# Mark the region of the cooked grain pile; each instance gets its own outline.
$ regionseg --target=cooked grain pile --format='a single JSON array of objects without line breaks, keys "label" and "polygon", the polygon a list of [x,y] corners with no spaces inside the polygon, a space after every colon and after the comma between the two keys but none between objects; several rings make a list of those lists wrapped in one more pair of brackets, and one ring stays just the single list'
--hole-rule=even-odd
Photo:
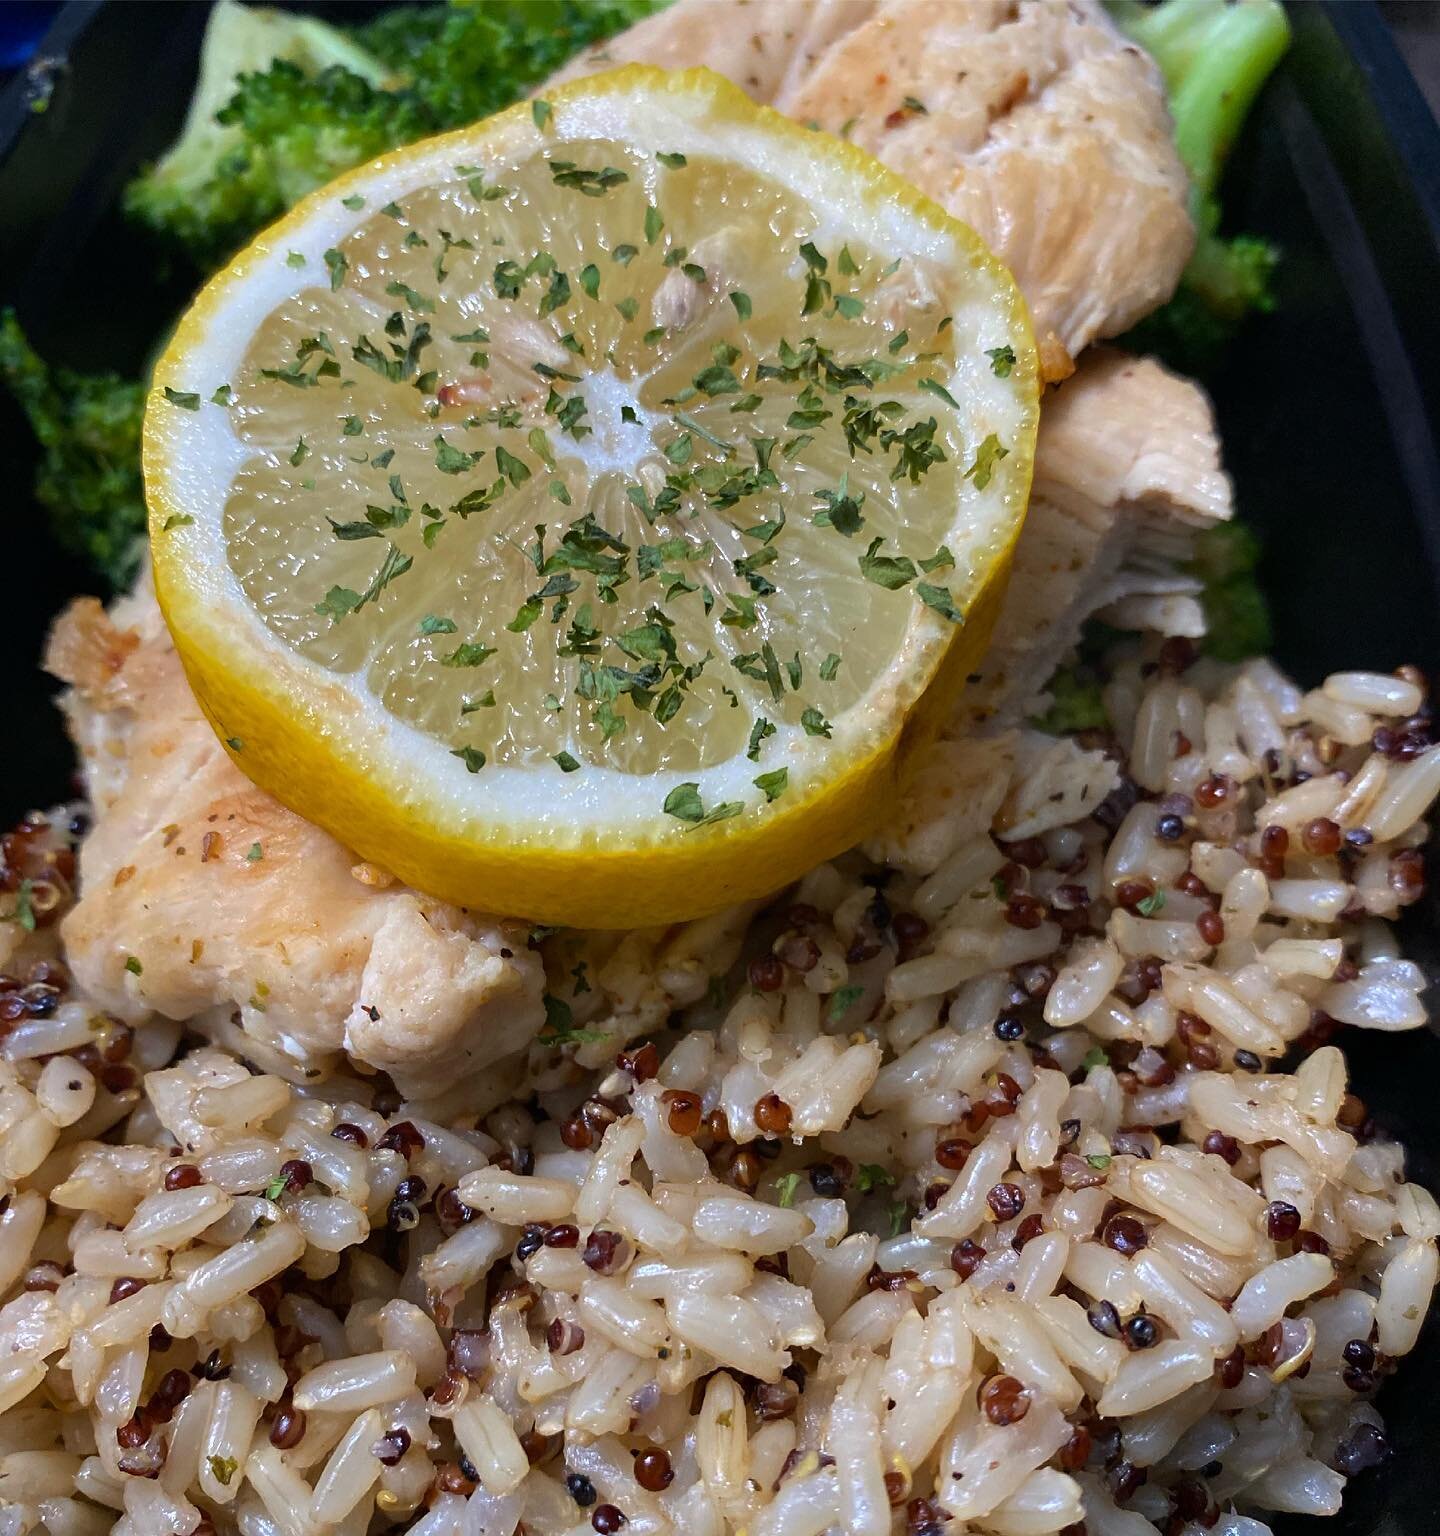
[{"label": "cooked grain pile", "polygon": [[550,1021],[518,1089],[401,1103],[385,1077],[357,1073],[292,1084],[160,1022],[132,1032],[72,992],[54,939],[81,822],[32,818],[5,845],[12,895],[34,924],[6,923],[0,1030],[0,1533],[347,1536],[394,1526],[433,1536],[583,1533],[791,1536],[963,1533],[1259,1536],[1263,1510],[1334,1512],[1345,1481],[1387,1451],[1372,1391],[1415,1342],[1436,1280],[1437,1206],[1347,1087],[1339,1027],[1399,1030],[1422,1024],[1420,970],[1400,957],[1386,922],[1420,894],[1423,818],[1440,788],[1440,760],[1414,679],[1349,673],[1305,695],[1264,661],[1224,670],[1175,643],[1121,662],[1106,691],[1113,735],[1058,739],[1026,731],[940,747],[885,839],[811,875],[776,905],[647,935],[533,935],[548,968]]}]

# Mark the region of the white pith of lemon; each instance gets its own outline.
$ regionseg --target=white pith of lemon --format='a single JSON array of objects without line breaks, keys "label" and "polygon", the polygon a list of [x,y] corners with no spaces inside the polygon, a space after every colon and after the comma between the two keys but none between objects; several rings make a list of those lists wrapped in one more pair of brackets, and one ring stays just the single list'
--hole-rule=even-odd
[{"label": "white pith of lemon", "polygon": [[1036,417],[1036,365],[1023,300],[978,238],[860,151],[759,108],[716,75],[629,67],[377,160],[303,202],[210,282],[159,364],[144,437],[156,588],[196,694],[242,770],[284,802],[422,889],[464,904],[593,927],[672,921],[770,890],[853,842],[884,811],[913,740],[928,731],[984,648],[1026,502]]}]

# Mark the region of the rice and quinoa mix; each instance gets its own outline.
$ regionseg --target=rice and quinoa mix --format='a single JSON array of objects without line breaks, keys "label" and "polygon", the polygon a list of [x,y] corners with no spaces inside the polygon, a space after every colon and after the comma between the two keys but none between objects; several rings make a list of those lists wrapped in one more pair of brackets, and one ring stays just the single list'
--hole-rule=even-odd
[{"label": "rice and quinoa mix", "polygon": [[407,1528],[424,1536],[994,1533],[998,1536],[1264,1536],[1264,1511],[1335,1512],[1346,1480],[1388,1452],[1372,1393],[1416,1341],[1436,1280],[1440,1211],[1348,1088],[1338,1029],[1420,1026],[1422,973],[1400,955],[1387,923],[1422,893],[1423,819],[1440,789],[1440,758],[1418,675],[1343,674],[1304,694],[1264,660],[1224,669],[1177,640],[1120,658],[1105,693],[1112,731],[1062,739],[1018,731],[938,746],[886,836],[811,875],[775,902],[661,932],[605,936],[536,932],[550,979],[547,1031],[529,1051],[517,1097],[402,1103],[385,1078],[359,1069],[301,1089],[158,1020],[132,1032],[71,991],[56,941],[84,810],[31,818],[4,841],[6,975],[0,981],[0,1413],[0,1534],[314,1536]]}]

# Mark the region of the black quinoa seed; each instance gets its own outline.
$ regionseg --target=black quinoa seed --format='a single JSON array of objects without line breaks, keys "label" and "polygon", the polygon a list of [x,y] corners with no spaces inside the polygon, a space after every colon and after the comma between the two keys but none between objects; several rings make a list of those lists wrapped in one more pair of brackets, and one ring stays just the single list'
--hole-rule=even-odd
[{"label": "black quinoa seed", "polygon": [[1369,1423],[1361,1423],[1336,1447],[1333,1463],[1335,1469],[1348,1478],[1380,1466],[1391,1457],[1391,1448],[1387,1438],[1381,1430]]},{"label": "black quinoa seed", "polygon": [[1151,1348],[1159,1341],[1159,1331],[1153,1320],[1143,1313],[1130,1319],[1125,1325],[1124,1331],[1126,1344],[1132,1350],[1136,1351]]},{"label": "black quinoa seed", "polygon": [[1373,1346],[1364,1339],[1350,1339],[1343,1347],[1342,1358],[1347,1365],[1355,1366],[1363,1370],[1373,1370],[1375,1362],[1375,1352]]},{"label": "black quinoa seed", "polygon": [[1086,1315],[1091,1327],[1107,1338],[1118,1339],[1121,1334],[1121,1324],[1118,1311],[1113,1304],[1105,1299],[1094,1301],[1087,1310]]},{"label": "black quinoa seed", "polygon": [[848,1181],[841,1170],[831,1163],[826,1162],[813,1165],[809,1171],[809,1181],[815,1193],[824,1198],[838,1198],[844,1196]]}]

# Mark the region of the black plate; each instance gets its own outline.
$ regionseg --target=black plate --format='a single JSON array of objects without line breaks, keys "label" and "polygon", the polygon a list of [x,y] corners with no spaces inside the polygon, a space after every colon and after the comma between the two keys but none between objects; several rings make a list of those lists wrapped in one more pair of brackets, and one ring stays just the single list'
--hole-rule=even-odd
[{"label": "black plate", "polygon": [[[1211,382],[1242,513],[1265,537],[1264,584],[1273,605],[1279,660],[1307,684],[1338,667],[1417,665],[1440,671],[1440,326],[1440,134],[1377,13],[1368,3],[1294,4],[1295,45],[1256,110],[1227,182],[1225,204],[1233,225],[1272,236],[1285,249],[1276,314],[1251,324]],[[190,97],[206,10],[203,4],[70,0],[46,44],[54,92],[43,115],[29,111],[22,79],[0,99],[0,294],[15,304],[43,354],[76,367],[136,370],[184,297],[184,279],[165,274],[116,212],[116,196],[133,169],[172,139]],[[0,442],[5,443],[7,568],[0,608],[6,722],[20,733],[0,769],[0,825],[63,794],[73,764],[36,665],[47,620],[71,593],[94,589],[94,577],[56,551],[26,493],[34,447],[9,401],[0,402]],[[1276,1520],[1277,1532],[1362,1536],[1430,1536],[1440,1525],[1440,1480],[1435,1471],[1440,1325],[1434,1322],[1381,1401],[1397,1453],[1388,1472],[1352,1483],[1339,1521]],[[1359,1091],[1384,1125],[1408,1141],[1417,1178],[1440,1188],[1440,1044],[1430,1030],[1398,1038],[1353,1031],[1346,1041]],[[1435,901],[1427,898],[1404,925],[1407,946],[1433,976],[1440,973]]]}]

